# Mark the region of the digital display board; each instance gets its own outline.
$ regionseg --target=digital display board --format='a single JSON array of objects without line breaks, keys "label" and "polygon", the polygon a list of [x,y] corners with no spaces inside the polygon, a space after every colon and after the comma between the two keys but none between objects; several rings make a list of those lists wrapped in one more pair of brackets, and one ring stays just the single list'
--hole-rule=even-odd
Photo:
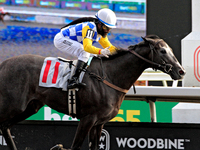
[{"label": "digital display board", "polygon": [[11,4],[13,5],[26,6],[34,6],[34,0],[11,0]]},{"label": "digital display board", "polygon": [[36,6],[40,7],[53,8],[60,8],[60,1],[58,0],[37,0],[36,2]]},{"label": "digital display board", "polygon": [[138,4],[134,5],[130,5],[120,4],[115,4],[114,9],[116,12],[123,12],[128,13],[126,12],[131,13],[143,13],[144,11],[143,12],[144,8],[144,5],[136,5]]},{"label": "digital display board", "polygon": [[61,8],[74,9],[81,10],[85,10],[86,8],[86,3],[84,2],[71,2],[61,1]]},{"label": "digital display board", "polygon": [[9,5],[10,4],[10,0],[0,0],[0,4],[4,4]]},{"label": "digital display board", "polygon": [[113,10],[113,5],[112,4],[104,3],[87,3],[87,9],[89,10],[93,10],[97,11],[97,10],[105,8],[109,8],[109,9]]}]

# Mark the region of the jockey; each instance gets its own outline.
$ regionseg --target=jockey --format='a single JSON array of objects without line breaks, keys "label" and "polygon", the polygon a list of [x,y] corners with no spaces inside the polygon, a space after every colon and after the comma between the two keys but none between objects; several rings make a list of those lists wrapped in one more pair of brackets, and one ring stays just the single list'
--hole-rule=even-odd
[{"label": "jockey", "polygon": [[2,7],[0,7],[0,14],[4,14],[4,8]]},{"label": "jockey", "polygon": [[4,12],[4,8],[2,7],[0,7],[0,21],[2,21],[5,26],[5,24],[4,19],[5,15],[10,15],[10,13],[8,12]]},{"label": "jockey", "polygon": [[[68,85],[68,89],[72,89],[77,87],[80,86],[85,86],[85,83],[79,83],[78,78],[82,71],[86,66],[89,58],[91,54],[100,55],[100,54],[106,57],[110,54],[114,53],[116,51],[116,47],[111,44],[108,39],[107,35],[110,31],[112,28],[116,28],[116,17],[115,13],[111,10],[106,8],[100,10],[96,13],[95,18],[93,17],[86,17],[77,19],[72,22],[61,28],[60,32],[55,35],[54,40],[54,44],[56,48],[66,53],[67,53],[67,59],[71,60],[75,60],[78,59],[74,75],[72,77],[69,81]],[[96,42],[100,42],[98,43],[104,48],[102,49],[94,46],[92,45]]]}]

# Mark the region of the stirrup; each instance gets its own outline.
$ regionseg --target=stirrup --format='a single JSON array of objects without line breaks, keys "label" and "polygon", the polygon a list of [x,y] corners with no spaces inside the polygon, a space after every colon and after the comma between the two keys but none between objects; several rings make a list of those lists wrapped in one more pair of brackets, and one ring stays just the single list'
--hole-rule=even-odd
[{"label": "stirrup", "polygon": [[[67,88],[70,89],[78,88],[86,86],[86,84],[85,83],[81,83],[77,80],[76,79],[72,79],[70,80],[69,80]],[[70,84],[70,82],[71,82],[71,83]]]},{"label": "stirrup", "polygon": [[84,83],[75,83],[67,86],[68,89],[72,89],[76,88],[85,87],[87,85]]},{"label": "stirrup", "polygon": [[73,78],[69,80],[68,79],[68,84],[67,88],[69,89],[73,89],[77,87],[78,86],[78,82],[77,79]]}]

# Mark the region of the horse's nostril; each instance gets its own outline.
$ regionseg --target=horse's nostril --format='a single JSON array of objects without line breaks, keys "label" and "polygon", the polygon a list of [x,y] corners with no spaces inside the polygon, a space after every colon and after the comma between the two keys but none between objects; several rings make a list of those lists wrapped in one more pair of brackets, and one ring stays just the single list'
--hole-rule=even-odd
[{"label": "horse's nostril", "polygon": [[180,70],[179,73],[181,75],[185,75],[185,71],[184,70]]}]

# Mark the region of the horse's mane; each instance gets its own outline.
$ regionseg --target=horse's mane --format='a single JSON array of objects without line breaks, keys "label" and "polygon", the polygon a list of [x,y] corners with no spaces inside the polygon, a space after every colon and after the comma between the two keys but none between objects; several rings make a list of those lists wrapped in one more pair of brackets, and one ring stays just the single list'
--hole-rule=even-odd
[{"label": "horse's mane", "polygon": [[[145,43],[145,41],[142,41],[135,45],[131,45],[128,48],[130,50],[130,49],[135,49],[136,46],[146,46],[147,43]],[[149,38],[149,39],[153,39],[154,41],[155,39],[160,39],[160,37],[156,35],[146,35],[144,38]],[[143,37],[142,37],[143,38]]]},{"label": "horse's mane", "polygon": [[119,57],[129,52],[129,49],[126,49],[118,47],[119,48],[117,48],[115,53],[111,55],[109,55],[109,58],[103,57],[101,58],[104,59],[113,59],[117,57]]},{"label": "horse's mane", "polygon": [[[133,50],[137,47],[135,46],[140,46],[144,45],[142,46],[146,45],[144,43],[144,41],[141,41],[140,43],[133,45],[131,45],[127,48],[129,49],[125,49],[120,47],[117,48],[115,53],[114,54],[109,56],[109,59],[113,59],[117,57],[121,56],[129,52],[129,50]],[[158,39],[160,39],[160,37],[156,35],[146,35],[145,38]],[[107,59],[106,57],[105,59]]]}]

